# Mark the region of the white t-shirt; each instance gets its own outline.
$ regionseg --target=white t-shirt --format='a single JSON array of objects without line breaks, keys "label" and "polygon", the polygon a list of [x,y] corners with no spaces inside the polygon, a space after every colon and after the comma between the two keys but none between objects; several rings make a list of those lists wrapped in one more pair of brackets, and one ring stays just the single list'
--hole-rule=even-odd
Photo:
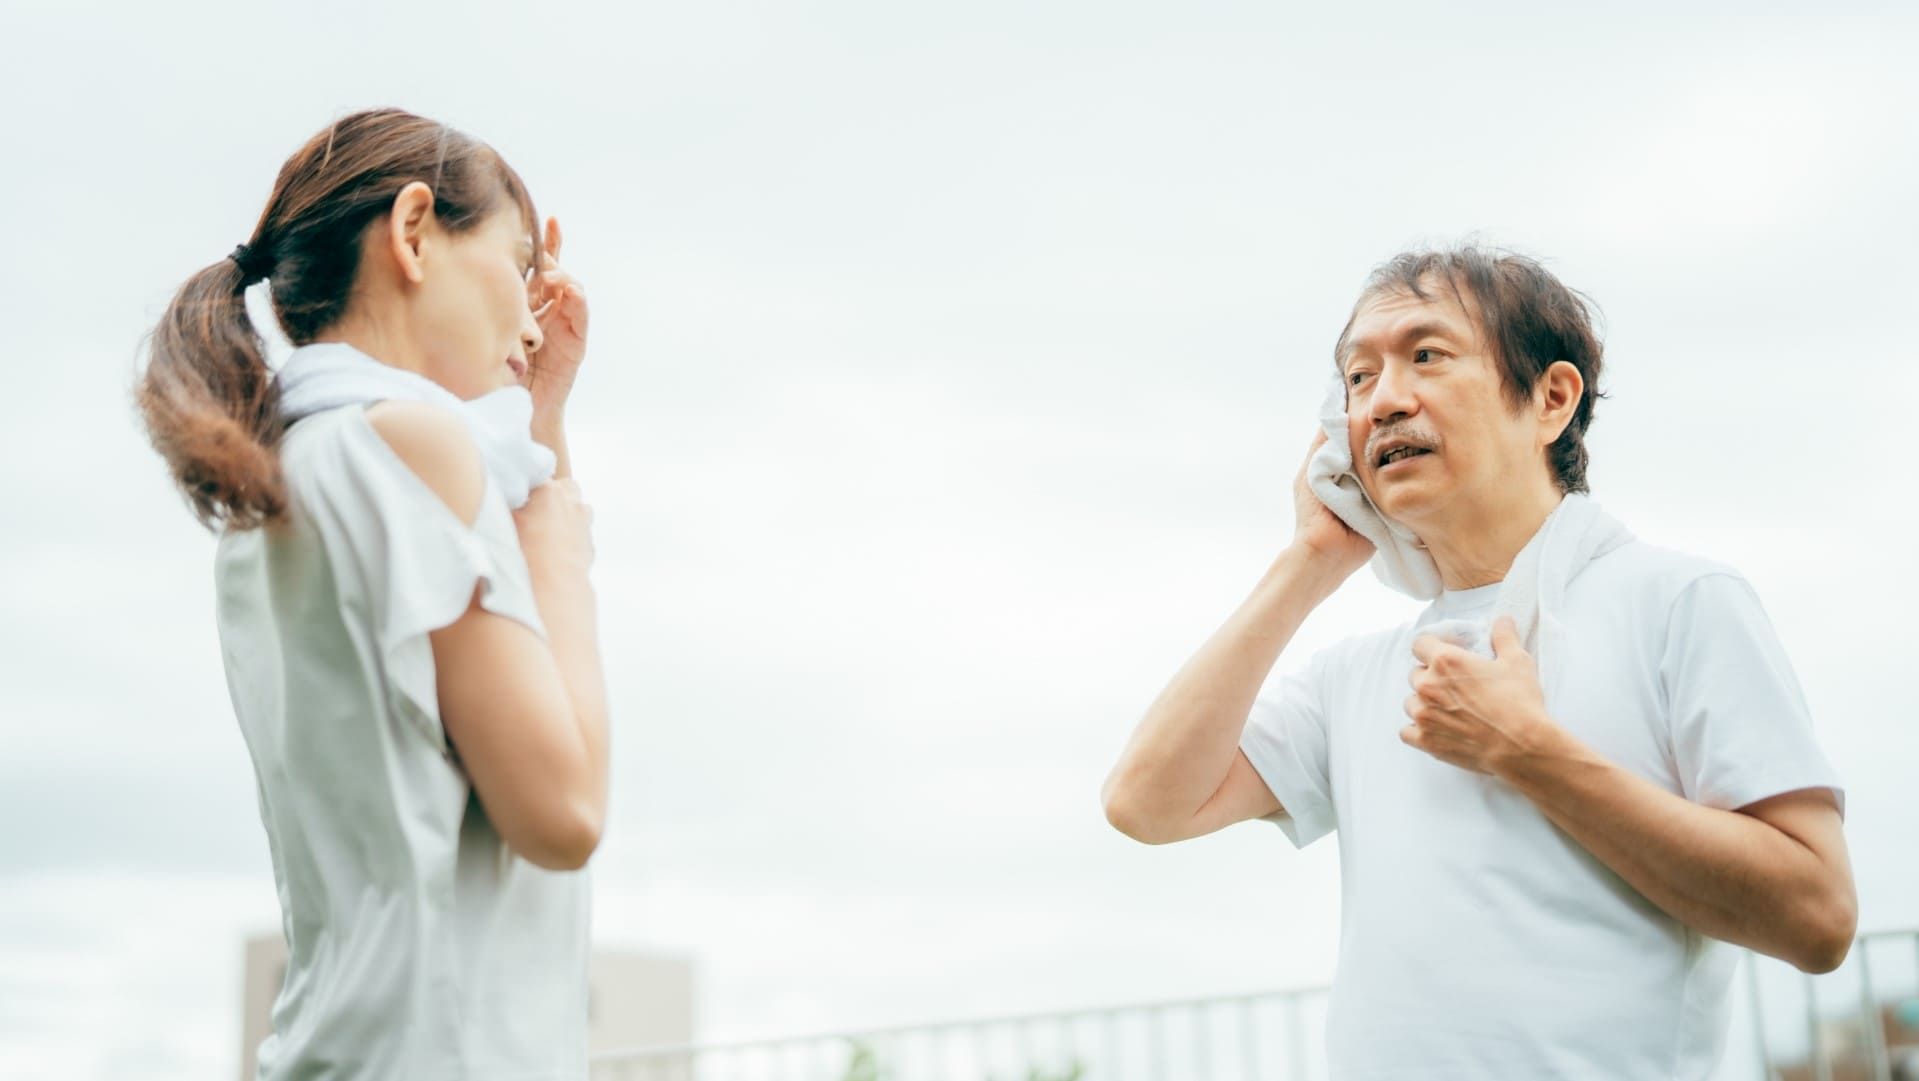
[{"label": "white t-shirt", "polygon": [[[1400,742],[1417,629],[1442,618],[1490,616],[1499,586],[1494,585],[1442,595],[1411,625],[1343,641],[1267,688],[1252,711],[1240,746],[1286,811],[1274,819],[1297,846],[1337,829],[1342,867],[1342,939],[1326,1034],[1333,1076],[1341,1081],[1401,1081],[1406,1078],[1532,1081],[1542,1078],[1696,1079],[1708,1076],[1723,1044],[1736,951],[1671,919],[1549,821],[1529,801],[1498,780],[1445,764]],[[1564,689],[1549,706],[1557,722],[1616,764],[1694,802],[1728,811],[1792,790],[1840,785],[1814,740],[1804,698],[1755,594],[1736,572],[1635,540],[1593,562],[1570,583],[1560,615],[1565,633],[1558,660]]]},{"label": "white t-shirt", "polygon": [[256,771],[260,810],[270,845],[290,959],[268,1037],[259,1048],[259,1078],[578,1081],[586,1076],[588,875],[545,871],[515,856],[492,827],[441,728],[429,632],[452,623],[466,610],[478,582],[484,607],[544,634],[509,510],[489,479],[476,524],[468,528],[394,453],[356,405],[309,416],[290,429],[281,452],[292,508],[284,526],[224,534],[216,561],[219,629],[232,701]]}]

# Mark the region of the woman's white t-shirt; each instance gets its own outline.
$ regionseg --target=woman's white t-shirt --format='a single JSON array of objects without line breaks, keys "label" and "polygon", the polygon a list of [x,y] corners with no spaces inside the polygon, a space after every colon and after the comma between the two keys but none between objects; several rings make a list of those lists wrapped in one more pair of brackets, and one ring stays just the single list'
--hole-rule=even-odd
[{"label": "woman's white t-shirt", "polygon": [[[1342,933],[1327,1034],[1333,1077],[1346,1081],[1428,1078],[1449,1081],[1532,1081],[1539,1078],[1704,1079],[1724,1044],[1735,950],[1672,919],[1548,820],[1532,803],[1499,780],[1445,764],[1400,742],[1416,635],[1436,619],[1492,617],[1499,586],[1445,593],[1412,624],[1339,643],[1266,689],[1253,710],[1240,746],[1286,810],[1274,819],[1298,846],[1336,830],[1342,866]],[[1841,787],[1815,740],[1804,697],[1758,600],[1743,577],[1710,562],[1635,541],[1591,562],[1570,584],[1564,599],[1558,700],[1547,703],[1557,722],[1614,763],[1689,801],[1728,811],[1793,790]]]},{"label": "woman's white t-shirt", "polygon": [[260,810],[270,846],[290,959],[268,1037],[259,1048],[259,1078],[382,1078],[539,1081],[585,1077],[590,886],[586,872],[549,872],[514,856],[491,825],[441,726],[429,633],[459,619],[478,590],[483,608],[544,634],[511,514],[490,480],[476,522],[465,525],[392,450],[357,405],[304,418],[287,433],[280,452],[291,504],[284,524],[223,535],[216,560],[219,629],[232,700],[256,770]]}]

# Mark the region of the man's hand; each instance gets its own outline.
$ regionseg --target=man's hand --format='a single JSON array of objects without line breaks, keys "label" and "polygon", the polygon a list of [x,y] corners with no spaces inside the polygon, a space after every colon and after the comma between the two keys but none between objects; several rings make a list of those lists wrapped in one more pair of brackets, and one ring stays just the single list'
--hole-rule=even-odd
[{"label": "man's hand", "polygon": [[1375,548],[1371,542],[1348,526],[1329,509],[1311,489],[1307,479],[1307,470],[1313,455],[1328,439],[1323,429],[1312,443],[1294,481],[1296,524],[1294,545],[1316,561],[1328,567],[1335,577],[1335,584],[1343,581],[1372,558]]},{"label": "man's hand", "polygon": [[543,338],[541,347],[530,356],[525,384],[533,397],[537,424],[560,416],[584,358],[588,321],[588,308],[584,290],[558,263],[563,238],[556,218],[546,220],[544,248],[539,257],[539,266],[528,281],[529,299]]},{"label": "man's hand", "polygon": [[1403,742],[1449,764],[1479,773],[1498,775],[1506,765],[1539,750],[1562,731],[1548,716],[1534,658],[1524,650],[1511,617],[1500,616],[1492,628],[1493,660],[1483,657],[1431,635],[1420,635],[1412,645],[1418,664],[1409,677],[1415,693],[1405,701],[1405,710],[1412,722],[1399,733]]}]

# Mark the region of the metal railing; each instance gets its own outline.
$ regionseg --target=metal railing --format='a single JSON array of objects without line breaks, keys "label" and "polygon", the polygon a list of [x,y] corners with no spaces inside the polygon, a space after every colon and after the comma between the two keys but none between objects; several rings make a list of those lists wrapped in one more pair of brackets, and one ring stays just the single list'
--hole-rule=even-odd
[{"label": "metal railing", "polygon": [[731,1043],[641,1048],[595,1055],[591,1064],[591,1081],[1241,1081],[1322,1077],[1324,1069],[1321,1043],[1326,989],[1312,989],[1160,1002]]},{"label": "metal railing", "polygon": [[[639,1048],[596,1054],[591,1061],[591,1081],[1253,1081],[1316,1081],[1326,1076],[1323,1038],[1327,988],[1313,988],[745,1041]],[[1744,963],[1750,1045],[1735,1048],[1721,1075],[1777,1081],[1919,1081],[1919,933],[1918,929],[1860,935],[1845,966],[1835,973],[1813,978],[1774,960],[1749,955]]]},{"label": "metal railing", "polygon": [[1844,966],[1833,973],[1816,977],[1800,973],[1779,962],[1754,957],[1747,971],[1757,1053],[1765,1081],[1919,1081],[1919,929],[1867,933],[1858,938]]}]

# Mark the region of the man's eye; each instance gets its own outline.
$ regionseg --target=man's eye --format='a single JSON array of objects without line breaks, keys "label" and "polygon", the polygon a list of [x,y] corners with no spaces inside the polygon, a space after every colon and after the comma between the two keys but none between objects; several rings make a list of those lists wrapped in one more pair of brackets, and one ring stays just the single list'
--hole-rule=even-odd
[{"label": "man's eye", "polygon": [[1350,386],[1358,386],[1363,380],[1368,373],[1361,371],[1357,371],[1349,373],[1348,380]]},{"label": "man's eye", "polygon": [[1434,350],[1423,348],[1415,351],[1413,358],[1416,363],[1424,363],[1434,358]]}]

